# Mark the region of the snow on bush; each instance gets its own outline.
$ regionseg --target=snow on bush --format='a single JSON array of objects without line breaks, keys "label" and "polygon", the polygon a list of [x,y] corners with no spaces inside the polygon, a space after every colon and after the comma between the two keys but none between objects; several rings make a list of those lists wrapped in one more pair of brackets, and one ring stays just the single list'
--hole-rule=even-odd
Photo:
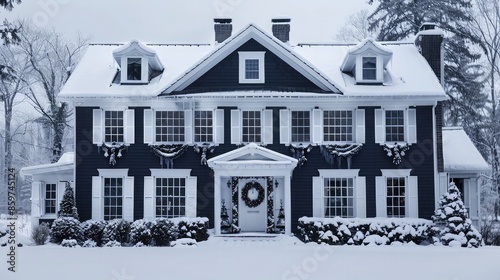
[{"label": "snow on bush", "polygon": [[8,231],[7,226],[4,224],[0,222],[0,238],[6,235],[7,235]]},{"label": "snow on bush", "polygon": [[424,219],[406,219],[394,218],[380,219],[370,218],[366,219],[352,218],[342,218],[338,217],[332,218],[310,218],[304,217],[299,219],[299,236],[303,241],[308,242],[324,243],[331,245],[362,245],[404,244],[408,243],[425,244],[429,239],[429,230],[432,226],[432,222]]},{"label": "snow on bush", "polygon": [[207,240],[209,236],[208,231],[208,218],[173,218],[175,219],[170,219],[176,226],[178,229],[178,238],[190,238],[194,239],[199,242]]},{"label": "snow on bush", "polygon": [[86,240],[83,244],[82,247],[91,248],[97,247],[97,243],[94,241],[90,239]]},{"label": "snow on bush", "polygon": [[130,231],[130,223],[123,219],[115,219],[108,222],[103,231],[102,238],[102,243],[105,244],[111,241],[116,241],[120,243],[124,243],[128,242],[129,235]]},{"label": "snow on bush", "polygon": [[74,248],[78,247],[78,243],[77,240],[73,239],[65,239],[61,242],[61,246],[65,247]]},{"label": "snow on bush", "polygon": [[155,246],[170,246],[170,242],[177,239],[178,235],[177,227],[175,226],[173,222],[165,218],[156,218],[151,230],[152,237]]},{"label": "snow on bush", "polygon": [[171,246],[173,247],[178,246],[176,247],[185,246],[197,246],[197,242],[195,239],[189,238],[181,238],[171,242]]},{"label": "snow on bush", "polygon": [[46,223],[42,223],[42,224],[34,226],[31,233],[31,238],[35,243],[37,245],[44,245],[49,238],[50,236],[50,229]]},{"label": "snow on bush", "polygon": [[81,225],[83,232],[83,236],[85,240],[91,240],[95,242],[97,246],[101,246],[102,244],[102,239],[104,228],[105,228],[107,224],[105,221],[95,220],[88,220],[83,222],[82,221]]},{"label": "snow on bush", "polygon": [[137,247],[147,246],[151,244],[152,242],[152,237],[151,230],[155,222],[151,221],[145,220],[140,219],[142,220],[138,220],[134,221],[131,225],[130,232],[130,243],[136,245],[140,243],[143,245]]},{"label": "snow on bush", "polygon": [[443,194],[439,202],[438,208],[435,212],[435,215],[432,217],[435,225],[433,229],[433,233],[439,235],[441,242],[445,245],[456,246],[458,241],[462,247],[479,247],[481,243],[482,238],[480,234],[473,226],[471,220],[467,218],[468,216],[467,210],[461,198],[461,193],[453,181],[449,185],[447,193]]},{"label": "snow on bush", "polygon": [[51,240],[52,242],[60,244],[63,240],[67,239],[68,240],[73,239],[77,241],[82,241],[83,239],[82,229],[78,220],[74,218],[70,217],[62,217],[54,220],[51,229]]},{"label": "snow on bush", "polygon": [[121,247],[121,243],[115,240],[110,240],[112,241],[108,241],[104,246],[105,247]]}]

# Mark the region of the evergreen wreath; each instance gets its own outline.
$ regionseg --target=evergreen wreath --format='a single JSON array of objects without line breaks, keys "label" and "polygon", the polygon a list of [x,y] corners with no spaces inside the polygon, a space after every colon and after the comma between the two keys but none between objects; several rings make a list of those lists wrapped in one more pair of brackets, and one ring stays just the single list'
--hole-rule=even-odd
[{"label": "evergreen wreath", "polygon": [[[259,183],[255,182],[249,182],[243,187],[242,192],[242,199],[248,207],[253,208],[254,208],[258,206],[264,201],[265,195],[265,191],[264,189]],[[253,200],[248,197],[249,191],[253,189],[256,189],[258,192],[258,196],[257,198]]]}]

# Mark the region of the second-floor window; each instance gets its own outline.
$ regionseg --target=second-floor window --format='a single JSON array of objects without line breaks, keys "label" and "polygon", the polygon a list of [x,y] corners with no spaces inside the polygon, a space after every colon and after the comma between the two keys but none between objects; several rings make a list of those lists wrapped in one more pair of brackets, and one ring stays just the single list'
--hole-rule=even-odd
[{"label": "second-floor window", "polygon": [[105,142],[111,143],[112,142],[124,142],[124,122],[123,111],[105,111]]},{"label": "second-floor window", "polygon": [[385,110],[385,124],[386,142],[401,142],[405,141],[405,132],[404,111],[402,110]]},{"label": "second-floor window", "polygon": [[257,143],[261,142],[261,111],[242,111],[242,140],[244,143],[257,142]]},{"label": "second-floor window", "polygon": [[292,115],[291,120],[291,130],[292,142],[306,143],[310,142],[310,130],[311,126],[310,117],[310,111],[292,111],[291,114]]},{"label": "second-floor window", "polygon": [[185,127],[184,116],[184,111],[156,111],[156,142],[184,142],[185,130],[184,132]]},{"label": "second-floor window", "polygon": [[352,111],[323,111],[323,128],[324,134],[323,134],[325,142],[353,142],[353,115]]},{"label": "second-floor window", "polygon": [[194,142],[205,143],[209,143],[213,142],[213,111],[195,111],[194,124]]}]

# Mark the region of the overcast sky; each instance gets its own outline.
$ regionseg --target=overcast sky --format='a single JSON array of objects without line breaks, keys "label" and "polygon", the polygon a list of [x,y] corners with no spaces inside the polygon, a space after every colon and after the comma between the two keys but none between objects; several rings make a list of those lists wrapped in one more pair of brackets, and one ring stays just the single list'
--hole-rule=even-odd
[{"label": "overcast sky", "polygon": [[3,16],[13,19],[18,17],[30,19],[40,26],[53,28],[71,37],[79,31],[83,34],[92,36],[93,42],[102,43],[126,42],[134,38],[151,43],[210,43],[214,40],[213,29],[213,17],[228,17],[233,18],[235,32],[251,22],[256,24],[270,32],[271,18],[276,17],[290,17],[292,21],[292,42],[319,42],[332,41],[336,32],[344,23],[347,16],[353,14],[363,8],[374,8],[366,4],[366,0],[208,0],[85,0],[32,0],[15,6],[12,12],[3,11]]}]

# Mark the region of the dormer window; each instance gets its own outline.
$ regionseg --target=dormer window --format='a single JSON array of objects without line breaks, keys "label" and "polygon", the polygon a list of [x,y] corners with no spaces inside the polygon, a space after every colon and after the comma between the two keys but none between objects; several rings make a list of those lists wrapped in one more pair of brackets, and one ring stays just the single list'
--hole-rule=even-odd
[{"label": "dormer window", "polygon": [[377,58],[375,57],[363,57],[362,62],[362,79],[365,80],[377,80],[377,62],[376,64]]},{"label": "dormer window", "polygon": [[127,80],[130,81],[138,81],[142,80],[142,58],[127,58]]},{"label": "dormer window", "polygon": [[163,72],[164,68],[155,51],[149,47],[136,40],[134,40],[112,52],[115,59],[120,67],[119,83],[123,85],[132,84],[147,84]]},{"label": "dormer window", "polygon": [[384,75],[388,75],[385,69],[392,57],[392,51],[372,39],[367,39],[356,46],[349,50],[341,66],[341,71],[355,79],[355,83],[361,85],[365,84],[380,85],[384,83]]},{"label": "dormer window", "polygon": [[239,83],[265,83],[265,66],[264,62],[265,52],[239,52]]}]

